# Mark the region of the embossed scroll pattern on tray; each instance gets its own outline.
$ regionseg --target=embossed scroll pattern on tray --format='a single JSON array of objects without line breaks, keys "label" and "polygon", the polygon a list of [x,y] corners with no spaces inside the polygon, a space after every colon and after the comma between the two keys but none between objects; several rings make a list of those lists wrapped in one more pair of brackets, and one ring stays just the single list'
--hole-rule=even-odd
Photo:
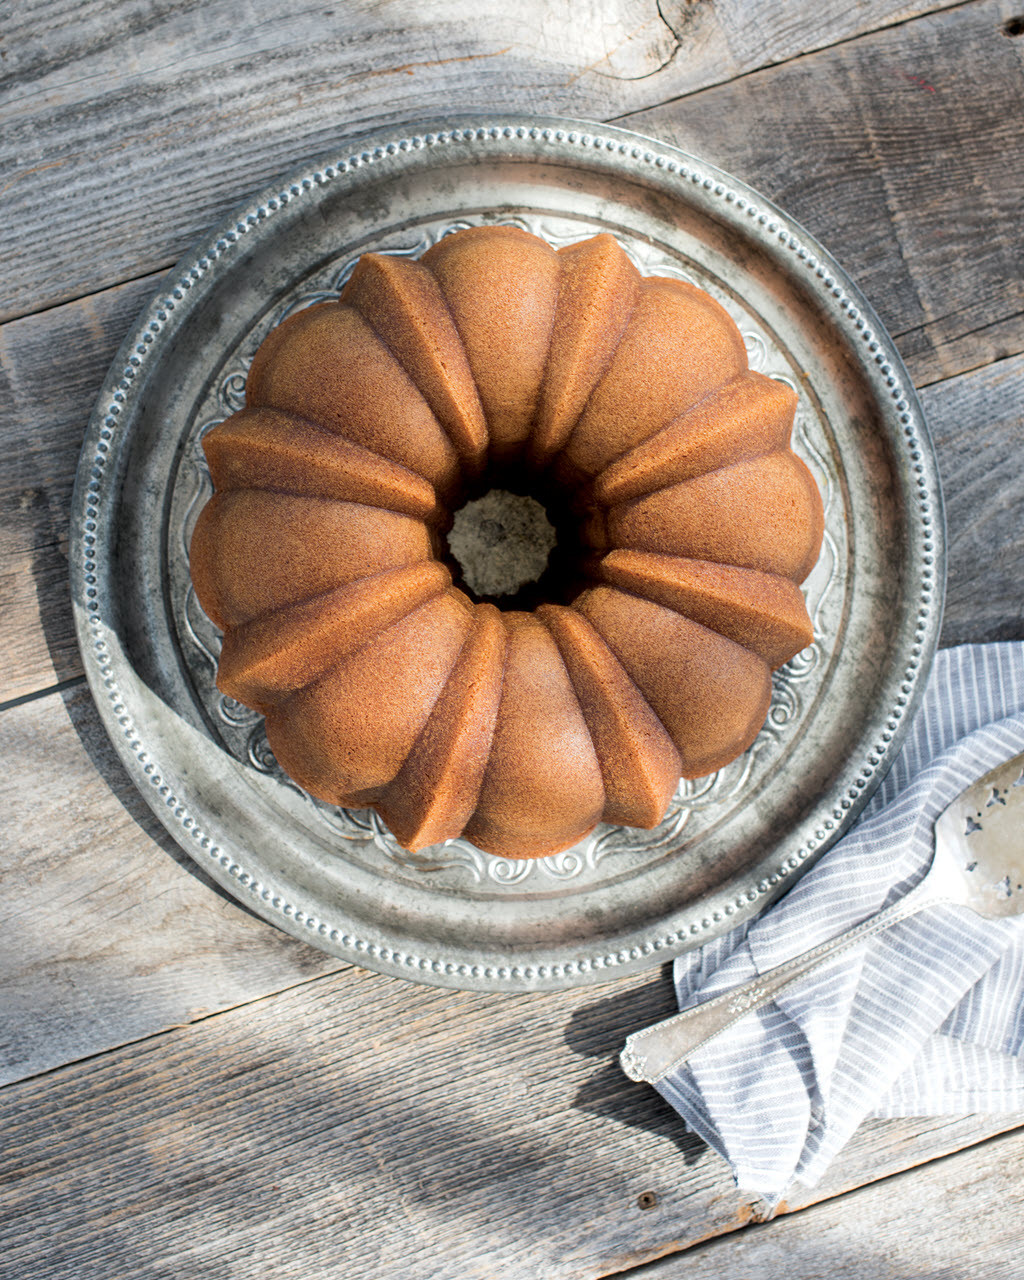
[{"label": "embossed scroll pattern on tray", "polygon": [[[681,782],[662,823],[650,832],[602,825],[573,848],[542,859],[514,860],[488,855],[461,838],[412,855],[400,847],[375,812],[335,809],[301,792],[278,765],[267,742],[262,716],[218,692],[214,682],[220,635],[199,607],[187,576],[187,548],[196,516],[213,489],[200,442],[206,431],[243,406],[246,375],[256,349],[268,331],[291,313],[318,302],[337,299],[359,255],[334,265],[262,320],[228,357],[219,380],[198,410],[177,474],[174,510],[181,513],[177,526],[170,528],[166,550],[179,643],[200,700],[223,743],[236,758],[304,797],[309,822],[329,832],[342,856],[370,864],[385,858],[393,874],[473,881],[499,892],[566,882],[596,883],[619,872],[624,858],[631,868],[667,854],[727,817],[778,766],[821,686],[837,636],[846,572],[846,527],[829,445],[829,428],[794,375],[794,365],[774,334],[711,277],[689,264],[621,231],[620,241],[643,275],[669,275],[688,280],[711,293],[729,310],[741,329],[751,368],[787,383],[799,396],[793,443],[817,481],[825,507],[825,537],[821,557],[804,588],[817,639],[774,675],[772,702],[764,726],[748,753],[710,777]],[[591,236],[595,229],[566,218],[520,216],[501,220],[538,234],[557,247]],[[379,251],[417,257],[443,235],[472,224],[461,220],[423,226],[414,237],[372,246]]]}]

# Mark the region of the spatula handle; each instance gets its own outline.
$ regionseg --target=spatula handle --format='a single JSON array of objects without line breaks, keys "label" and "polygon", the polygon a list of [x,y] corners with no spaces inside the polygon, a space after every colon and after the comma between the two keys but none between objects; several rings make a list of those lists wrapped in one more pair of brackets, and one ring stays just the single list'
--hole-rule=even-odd
[{"label": "spatula handle", "polygon": [[923,881],[902,899],[856,926],[745,983],[629,1036],[620,1057],[621,1067],[630,1079],[656,1083],[688,1059],[691,1054],[746,1015],[770,1002],[785,989],[814,969],[841,955],[860,942],[890,927],[940,900]]}]

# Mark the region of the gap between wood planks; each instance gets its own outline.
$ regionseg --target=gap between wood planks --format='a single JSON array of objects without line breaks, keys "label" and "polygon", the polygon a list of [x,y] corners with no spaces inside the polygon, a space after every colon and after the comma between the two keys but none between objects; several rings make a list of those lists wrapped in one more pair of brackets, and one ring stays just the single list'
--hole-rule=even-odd
[{"label": "gap between wood planks", "polygon": [[57,682],[53,685],[37,690],[0,702],[0,713],[13,708],[35,701],[53,694],[57,694],[84,685],[87,679],[83,674]]},{"label": "gap between wood planks", "polygon": [[[277,987],[252,998],[218,1008],[183,1021],[166,1025],[158,1031],[112,1043],[104,1048],[12,1080],[0,1082],[0,1098],[4,1090],[23,1086],[31,1082],[36,1082],[105,1058],[112,1054],[140,1045],[159,1042],[192,1029],[202,1024],[243,1009],[261,1005],[282,995],[333,978],[356,966],[339,959],[337,968]],[[30,695],[24,701],[33,700]]]},{"label": "gap between wood planks", "polygon": [[65,298],[46,303],[38,307],[17,315],[6,316],[0,322],[0,330],[24,320],[35,318],[71,305],[84,302],[111,291],[129,287],[134,284],[151,280],[153,292],[157,291],[162,277],[169,273],[180,258],[164,262],[118,281]]},{"label": "gap between wood planks", "polygon": [[[884,1175],[876,1180],[859,1185],[790,1210],[783,1205],[771,1216],[760,1219],[755,1213],[749,1221],[726,1233],[718,1234],[680,1249],[669,1249],[659,1257],[626,1269],[603,1273],[593,1280],[658,1280],[663,1273],[666,1280],[681,1275],[679,1265],[694,1262],[699,1258],[707,1258],[711,1250],[728,1240],[735,1241],[742,1236],[750,1239],[788,1220],[794,1221],[802,1216],[826,1205],[836,1205],[869,1192],[876,1192],[888,1185],[893,1186],[907,1173],[913,1170],[938,1169],[945,1164],[962,1160],[966,1153],[982,1154],[1016,1136],[1024,1135],[1024,1126],[1018,1126],[949,1152],[924,1159],[904,1170]],[[736,1274],[731,1268],[727,1275]],[[954,1274],[951,1270],[949,1277],[954,1280]]]},{"label": "gap between wood planks", "polygon": [[[855,32],[837,39],[828,45],[815,48],[773,61],[768,61],[725,80],[708,82],[685,93],[670,97],[659,103],[636,108],[606,119],[603,123],[617,125],[634,117],[687,99],[708,90],[743,81],[762,72],[791,65],[825,52],[834,50],[881,32],[895,31],[938,13],[951,13],[980,4],[984,0],[959,0],[959,3],[946,4],[936,3],[933,8],[909,15],[905,18]],[[679,52],[679,36],[663,14],[659,0],[658,9],[667,25],[676,37],[677,47],[671,58]],[[1003,31],[1005,35],[1011,35],[1005,30],[1008,24],[1004,24]]]},{"label": "gap between wood planks", "polygon": [[[968,375],[1016,357],[1021,353],[1010,351],[1001,356],[996,356],[965,368],[952,376],[925,379],[915,384],[918,391],[950,381],[954,378]],[[1016,311],[1006,316],[1000,317],[958,334],[955,339],[939,341],[934,344],[937,349],[975,334],[980,333],[997,325],[1014,321],[1024,316],[1024,312]],[[891,335],[896,341],[910,333],[926,328],[924,324]]]}]

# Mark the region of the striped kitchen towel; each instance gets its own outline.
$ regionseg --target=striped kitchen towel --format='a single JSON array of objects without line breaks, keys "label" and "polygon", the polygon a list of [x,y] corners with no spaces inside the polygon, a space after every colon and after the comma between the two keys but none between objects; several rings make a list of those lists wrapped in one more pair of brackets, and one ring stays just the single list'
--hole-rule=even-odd
[{"label": "striped kitchen towel", "polygon": [[[775,1206],[793,1181],[812,1187],[865,1117],[1024,1110],[1024,918],[984,921],[964,908],[940,907],[924,911],[868,941],[806,978],[693,1054],[690,1061],[655,1086],[691,1128],[731,1163],[738,1186]],[[1024,750],[1024,643],[963,647],[939,653],[921,706],[892,769],[853,828],[771,910],[675,963],[675,980],[681,1008],[734,987],[852,926],[906,894],[931,864],[934,820],[961,791],[994,766]]]}]

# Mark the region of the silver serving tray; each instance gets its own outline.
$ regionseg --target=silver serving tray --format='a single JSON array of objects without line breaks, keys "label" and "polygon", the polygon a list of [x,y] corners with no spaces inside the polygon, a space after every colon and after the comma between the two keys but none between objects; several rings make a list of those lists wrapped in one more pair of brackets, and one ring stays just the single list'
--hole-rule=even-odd
[{"label": "silver serving tray", "polygon": [[[376,970],[439,985],[488,990],[550,989],[607,981],[703,943],[776,899],[851,823],[891,763],[929,668],[939,629],[944,579],[944,531],[937,466],[918,400],[891,341],[842,269],[799,226],[744,183],[670,146],[614,128],[546,118],[491,117],[409,126],[361,138],[268,189],[240,208],[175,268],[119,351],[87,430],[73,503],[71,566],[74,609],[85,666],[102,719],[141,793],[181,846],[236,897],[274,924],[330,953]],[[519,224],[559,245],[605,230],[613,232],[643,271],[691,279],[725,304],[745,336],[752,366],[787,381],[800,394],[794,442],[820,486],[827,514],[823,552],[805,587],[817,639],[777,674],[767,724],[748,753],[713,777],[681,785],[665,822],[652,833],[603,826],[571,850],[535,862],[495,858],[458,839],[414,855],[400,849],[373,813],[334,810],[308,797],[282,774],[269,752],[259,716],[219,695],[213,681],[219,637],[196,603],[188,578],[187,547],[194,518],[210,490],[199,441],[207,428],[241,406],[247,365],[262,338],[291,308],[337,294],[359,253],[371,250],[417,255],[452,227],[493,221]]]}]

